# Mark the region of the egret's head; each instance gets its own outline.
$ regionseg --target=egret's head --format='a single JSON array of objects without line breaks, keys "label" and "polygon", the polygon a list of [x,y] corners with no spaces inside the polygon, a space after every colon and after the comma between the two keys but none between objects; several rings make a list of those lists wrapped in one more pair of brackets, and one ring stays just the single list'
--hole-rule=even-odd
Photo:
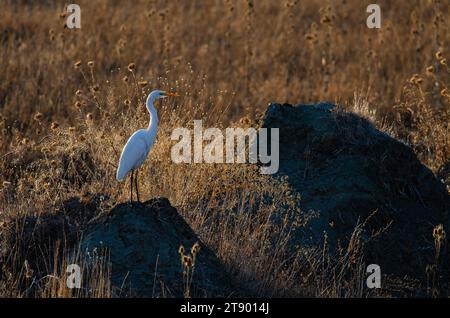
[{"label": "egret's head", "polygon": [[149,95],[149,99],[154,100],[162,98],[165,98],[171,96],[179,96],[178,94],[174,93],[167,92],[160,90],[153,90]]},{"label": "egret's head", "polygon": [[155,100],[165,98],[171,96],[180,96],[176,93],[173,93],[167,92],[160,90],[154,90],[148,95],[147,102],[147,108],[153,106],[153,103]]}]

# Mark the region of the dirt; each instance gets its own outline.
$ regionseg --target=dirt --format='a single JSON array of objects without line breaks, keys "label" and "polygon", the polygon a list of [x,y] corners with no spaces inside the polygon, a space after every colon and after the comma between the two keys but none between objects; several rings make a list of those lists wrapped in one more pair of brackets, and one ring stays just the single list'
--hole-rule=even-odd
[{"label": "dirt", "polygon": [[300,193],[302,199],[299,204],[303,211],[317,211],[319,216],[311,221],[307,227],[297,232],[293,243],[303,245],[323,244],[325,233],[328,237],[328,243],[333,247],[347,244],[356,225],[365,223],[362,238],[364,242],[367,263],[379,264],[384,272],[400,274],[423,274],[426,265],[432,262],[434,254],[433,227],[441,223],[448,229],[449,197],[444,185],[433,174],[428,168],[421,164],[411,149],[401,142],[376,129],[370,122],[354,114],[340,111],[332,103],[323,103],[315,105],[290,105],[270,104],[262,121],[262,127],[280,128],[280,168],[274,178],[287,177],[291,186]]},{"label": "dirt", "polygon": [[179,252],[180,245],[184,246],[185,254],[189,254],[192,246],[198,241],[201,248],[197,255],[190,294],[191,296],[202,297],[232,296],[234,288],[222,265],[211,250],[206,247],[166,198],[159,198],[147,201],[141,204],[134,203],[134,207],[127,203],[120,204],[114,207],[105,219],[85,231],[81,243],[81,251],[86,252],[106,248],[111,252],[112,272],[112,281],[115,286],[121,288],[121,296],[156,297],[182,297],[185,290],[183,286],[183,272]]}]

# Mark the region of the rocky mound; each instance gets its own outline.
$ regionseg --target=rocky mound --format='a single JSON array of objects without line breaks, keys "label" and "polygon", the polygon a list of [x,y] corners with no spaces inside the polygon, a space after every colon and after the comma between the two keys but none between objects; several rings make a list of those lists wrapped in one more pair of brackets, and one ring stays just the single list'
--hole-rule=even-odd
[{"label": "rocky mound", "polygon": [[197,241],[200,245],[200,250],[196,257],[195,268],[189,295],[199,297],[231,296],[233,292],[229,279],[225,273],[223,267],[213,253],[202,243],[184,220],[165,198],[150,200],[142,204],[131,206],[126,203],[115,206],[110,212],[107,217],[85,231],[81,243],[81,251],[88,253],[106,248],[110,253],[110,260],[112,264],[112,281],[114,286],[120,289],[120,296],[157,297],[183,297],[184,288],[183,283],[183,270],[179,253],[180,244],[185,247],[185,254],[190,254],[190,249]]},{"label": "rocky mound", "polygon": [[[202,243],[184,220],[165,198],[153,199],[141,204],[136,203],[132,206],[127,203],[117,205],[111,208],[105,207],[102,203],[106,198],[100,195],[82,198],[74,197],[64,202],[58,211],[38,216],[27,216],[14,219],[0,219],[0,281],[7,278],[7,272],[2,272],[3,264],[9,264],[8,268],[24,268],[24,261],[31,270],[37,281],[53,272],[53,255],[64,256],[68,262],[79,264],[87,271],[94,269],[100,258],[101,265],[110,264],[113,296],[122,297],[183,297],[186,290],[182,272],[186,270],[182,265],[179,249],[181,244],[185,247],[184,255],[192,256],[191,247],[198,242],[199,250],[196,256],[195,264],[190,260],[189,274],[191,278],[189,297],[226,297],[239,295],[223,267],[212,251]],[[20,287],[26,297],[33,297],[37,284],[31,285],[24,277]]]},{"label": "rocky mound", "polygon": [[422,274],[426,265],[432,261],[434,246],[432,231],[434,226],[441,223],[448,229],[449,198],[443,184],[438,181],[430,170],[421,164],[411,149],[404,144],[379,131],[368,121],[354,114],[339,111],[333,104],[324,103],[316,105],[290,105],[270,104],[263,119],[262,127],[279,127],[280,137],[280,168],[275,177],[287,176],[291,186],[301,194],[302,199],[300,203],[303,211],[316,210],[320,216],[312,220],[307,228],[297,233],[296,243],[313,244],[323,241],[325,232],[328,237],[328,242],[335,247],[339,242],[343,244],[349,241],[350,236],[357,223],[365,223],[362,237],[367,245],[367,262],[379,264],[385,272],[404,274],[420,271]]}]

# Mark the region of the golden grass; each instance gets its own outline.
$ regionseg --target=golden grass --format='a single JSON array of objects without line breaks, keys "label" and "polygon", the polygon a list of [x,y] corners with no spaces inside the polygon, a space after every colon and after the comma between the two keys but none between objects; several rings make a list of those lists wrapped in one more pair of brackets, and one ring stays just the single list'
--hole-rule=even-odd
[{"label": "golden grass", "polygon": [[[140,187],[143,198],[167,196],[204,242],[212,248],[229,271],[257,295],[286,296],[363,296],[358,286],[363,268],[357,254],[350,246],[338,261],[326,260],[322,248],[287,253],[287,242],[293,229],[306,223],[309,217],[297,210],[295,197],[284,181],[269,181],[250,165],[175,165],[170,160],[170,132],[176,127],[192,125],[192,119],[203,119],[206,124],[218,127],[254,125],[269,101],[303,103],[325,100],[336,101],[372,120],[380,128],[410,144],[421,160],[450,185],[450,176],[441,172],[449,160],[450,79],[447,61],[450,57],[450,24],[445,19],[450,14],[450,6],[444,1],[379,1],[383,11],[383,24],[381,30],[368,30],[365,25],[367,1],[300,2],[246,1],[205,2],[183,1],[144,1],[96,2],[78,1],[82,11],[82,30],[65,30],[62,4],[44,2],[31,4],[27,1],[3,1],[0,5],[1,80],[0,85],[0,218],[35,215],[54,210],[66,199],[75,196],[88,199],[96,193],[105,196],[99,210],[107,210],[111,205],[128,199],[128,185],[115,181],[115,170],[122,145],[133,131],[146,126],[148,118],[144,103],[146,94],[153,89],[174,89],[183,96],[157,105],[160,122],[157,142],[140,174]],[[26,296],[22,288],[27,279],[21,267],[25,260],[18,258],[14,268],[5,268],[12,276],[0,288],[2,296]],[[35,296],[72,296],[62,286],[41,288]],[[89,284],[102,288],[97,296],[111,296],[110,287],[103,273]],[[49,273],[59,270],[57,266],[48,266]],[[272,202],[256,204],[269,196]],[[286,221],[274,224],[275,217]],[[288,269],[284,263],[294,260]],[[277,250],[270,250],[275,240]],[[335,276],[345,272],[350,276]]]}]

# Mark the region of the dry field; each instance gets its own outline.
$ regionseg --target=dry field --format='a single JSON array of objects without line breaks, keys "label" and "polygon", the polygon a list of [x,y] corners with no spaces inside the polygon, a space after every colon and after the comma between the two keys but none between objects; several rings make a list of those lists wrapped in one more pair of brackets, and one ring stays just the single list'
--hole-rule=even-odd
[{"label": "dry field", "polygon": [[[276,202],[293,207],[288,213],[296,212],[286,184],[269,182],[251,165],[175,165],[170,160],[170,133],[175,127],[192,125],[192,119],[203,119],[206,124],[218,127],[254,125],[265,110],[268,102],[311,103],[326,100],[334,102],[371,120],[378,127],[411,146],[420,160],[450,187],[450,21],[449,1],[430,0],[412,1],[378,1],[382,9],[382,26],[379,30],[366,28],[366,7],[371,1],[350,0],[266,1],[155,1],[77,1],[81,8],[81,30],[65,28],[64,1],[2,0],[0,7],[0,226],[8,219],[56,212],[64,200],[75,196],[87,201],[100,194],[99,213],[128,198],[128,184],[115,181],[115,172],[121,148],[133,131],[148,124],[144,98],[152,89],[176,90],[182,97],[166,100],[157,106],[160,118],[158,140],[141,172],[140,184],[141,198],[167,197],[204,242],[213,249],[226,268],[255,295],[284,296],[368,296],[359,287],[362,268],[354,269],[346,280],[338,280],[333,273],[348,266],[348,255],[332,262],[326,261],[320,251],[299,256],[288,269],[284,265],[290,256],[283,251],[290,230],[266,223],[277,204],[261,205],[258,217],[249,220],[243,213],[233,220],[227,219],[227,211],[242,206],[242,202],[270,196]],[[65,248],[61,245],[40,250],[39,269],[28,261],[19,243],[0,268],[0,297],[47,297],[70,296],[72,291],[44,274],[63,275]],[[112,297],[106,270],[97,269],[89,280],[90,292],[81,292],[75,296]],[[75,221],[82,227],[88,220],[79,214]],[[276,252],[267,248],[274,239],[279,243]],[[205,222],[212,212],[221,222]]]}]

